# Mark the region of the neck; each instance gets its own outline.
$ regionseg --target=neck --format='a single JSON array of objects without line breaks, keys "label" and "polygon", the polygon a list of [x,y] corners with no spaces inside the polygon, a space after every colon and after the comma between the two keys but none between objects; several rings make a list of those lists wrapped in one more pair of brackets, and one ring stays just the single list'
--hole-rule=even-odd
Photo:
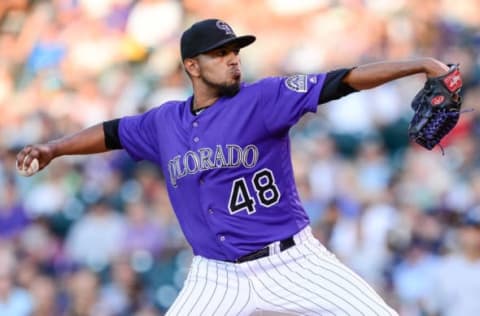
[{"label": "neck", "polygon": [[219,89],[213,84],[209,83],[204,79],[199,78],[195,78],[192,82],[193,91],[193,95],[192,110],[196,110],[208,107],[217,101],[220,97],[221,93]]},{"label": "neck", "polygon": [[217,96],[211,96],[209,97],[200,95],[196,93],[194,93],[194,97],[192,101],[192,108],[193,110],[197,110],[208,107],[217,101],[219,97]]},{"label": "neck", "polygon": [[192,110],[196,110],[207,107],[211,105],[216,102],[219,98],[218,91],[215,89],[201,82],[195,82],[194,80],[193,84],[194,96],[192,104]]}]

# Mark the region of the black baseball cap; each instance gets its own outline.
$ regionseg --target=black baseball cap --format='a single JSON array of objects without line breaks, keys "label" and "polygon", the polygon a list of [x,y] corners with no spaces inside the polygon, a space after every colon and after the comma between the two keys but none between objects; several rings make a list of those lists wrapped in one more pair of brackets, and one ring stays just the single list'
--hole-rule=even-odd
[{"label": "black baseball cap", "polygon": [[239,49],[249,45],[255,41],[256,37],[252,35],[236,36],[232,28],[224,21],[217,19],[205,19],[194,24],[189,28],[183,32],[181,39],[181,55],[182,59],[191,58],[203,53],[207,52],[225,45],[235,43]]}]

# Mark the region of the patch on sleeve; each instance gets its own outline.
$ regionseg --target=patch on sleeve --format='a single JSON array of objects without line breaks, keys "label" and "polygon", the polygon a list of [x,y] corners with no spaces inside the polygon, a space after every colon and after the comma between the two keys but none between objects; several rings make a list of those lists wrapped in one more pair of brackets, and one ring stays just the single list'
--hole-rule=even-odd
[{"label": "patch on sleeve", "polygon": [[291,90],[296,92],[303,93],[307,92],[308,88],[307,75],[301,74],[299,75],[294,75],[286,78],[285,80],[285,84],[287,88]]}]

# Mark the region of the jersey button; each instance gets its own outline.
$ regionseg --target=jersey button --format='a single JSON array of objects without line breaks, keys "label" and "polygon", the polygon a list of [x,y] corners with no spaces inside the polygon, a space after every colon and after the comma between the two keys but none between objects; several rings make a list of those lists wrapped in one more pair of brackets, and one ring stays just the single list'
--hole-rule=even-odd
[{"label": "jersey button", "polygon": [[226,238],[224,237],[226,236],[221,235],[219,238],[220,241],[223,242],[224,242]]},{"label": "jersey button", "polygon": [[194,137],[193,140],[196,144],[197,143],[199,142],[199,138],[198,137]]},{"label": "jersey button", "polygon": [[197,121],[193,122],[192,126],[193,124],[193,127],[198,127],[198,125],[199,125]]},{"label": "jersey button", "polygon": [[213,214],[214,213],[212,209],[211,208],[207,211],[211,214]]}]

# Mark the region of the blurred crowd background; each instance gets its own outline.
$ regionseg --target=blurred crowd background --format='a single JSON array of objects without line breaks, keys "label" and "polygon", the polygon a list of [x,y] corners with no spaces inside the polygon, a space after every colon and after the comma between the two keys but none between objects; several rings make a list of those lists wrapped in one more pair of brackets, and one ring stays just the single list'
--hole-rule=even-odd
[{"label": "blurred crowd background", "polygon": [[152,164],[134,163],[122,150],[99,155],[67,157],[52,162],[49,168],[28,179],[15,173],[15,155],[23,145],[54,139],[108,119],[142,112],[169,99],[185,99],[192,91],[179,60],[179,39],[182,31],[198,19],[217,17],[228,21],[238,34],[256,34],[257,43],[241,51],[245,81],[253,81],[266,76],[321,72],[386,59],[398,60],[428,55],[450,63],[460,63],[464,79],[464,108],[476,111],[462,114],[460,122],[443,144],[446,154],[437,149],[430,152],[409,143],[407,133],[411,100],[426,79],[423,75],[413,76],[321,106],[318,114],[306,116],[292,131],[292,147],[296,179],[302,199],[317,237],[349,266],[365,278],[402,316],[434,315],[479,316],[478,297],[480,290],[480,217],[465,215],[480,202],[480,0],[183,0],[1,0],[0,5],[0,316],[47,315],[162,315],[177,296],[192,257],[168,202],[162,174]]}]

